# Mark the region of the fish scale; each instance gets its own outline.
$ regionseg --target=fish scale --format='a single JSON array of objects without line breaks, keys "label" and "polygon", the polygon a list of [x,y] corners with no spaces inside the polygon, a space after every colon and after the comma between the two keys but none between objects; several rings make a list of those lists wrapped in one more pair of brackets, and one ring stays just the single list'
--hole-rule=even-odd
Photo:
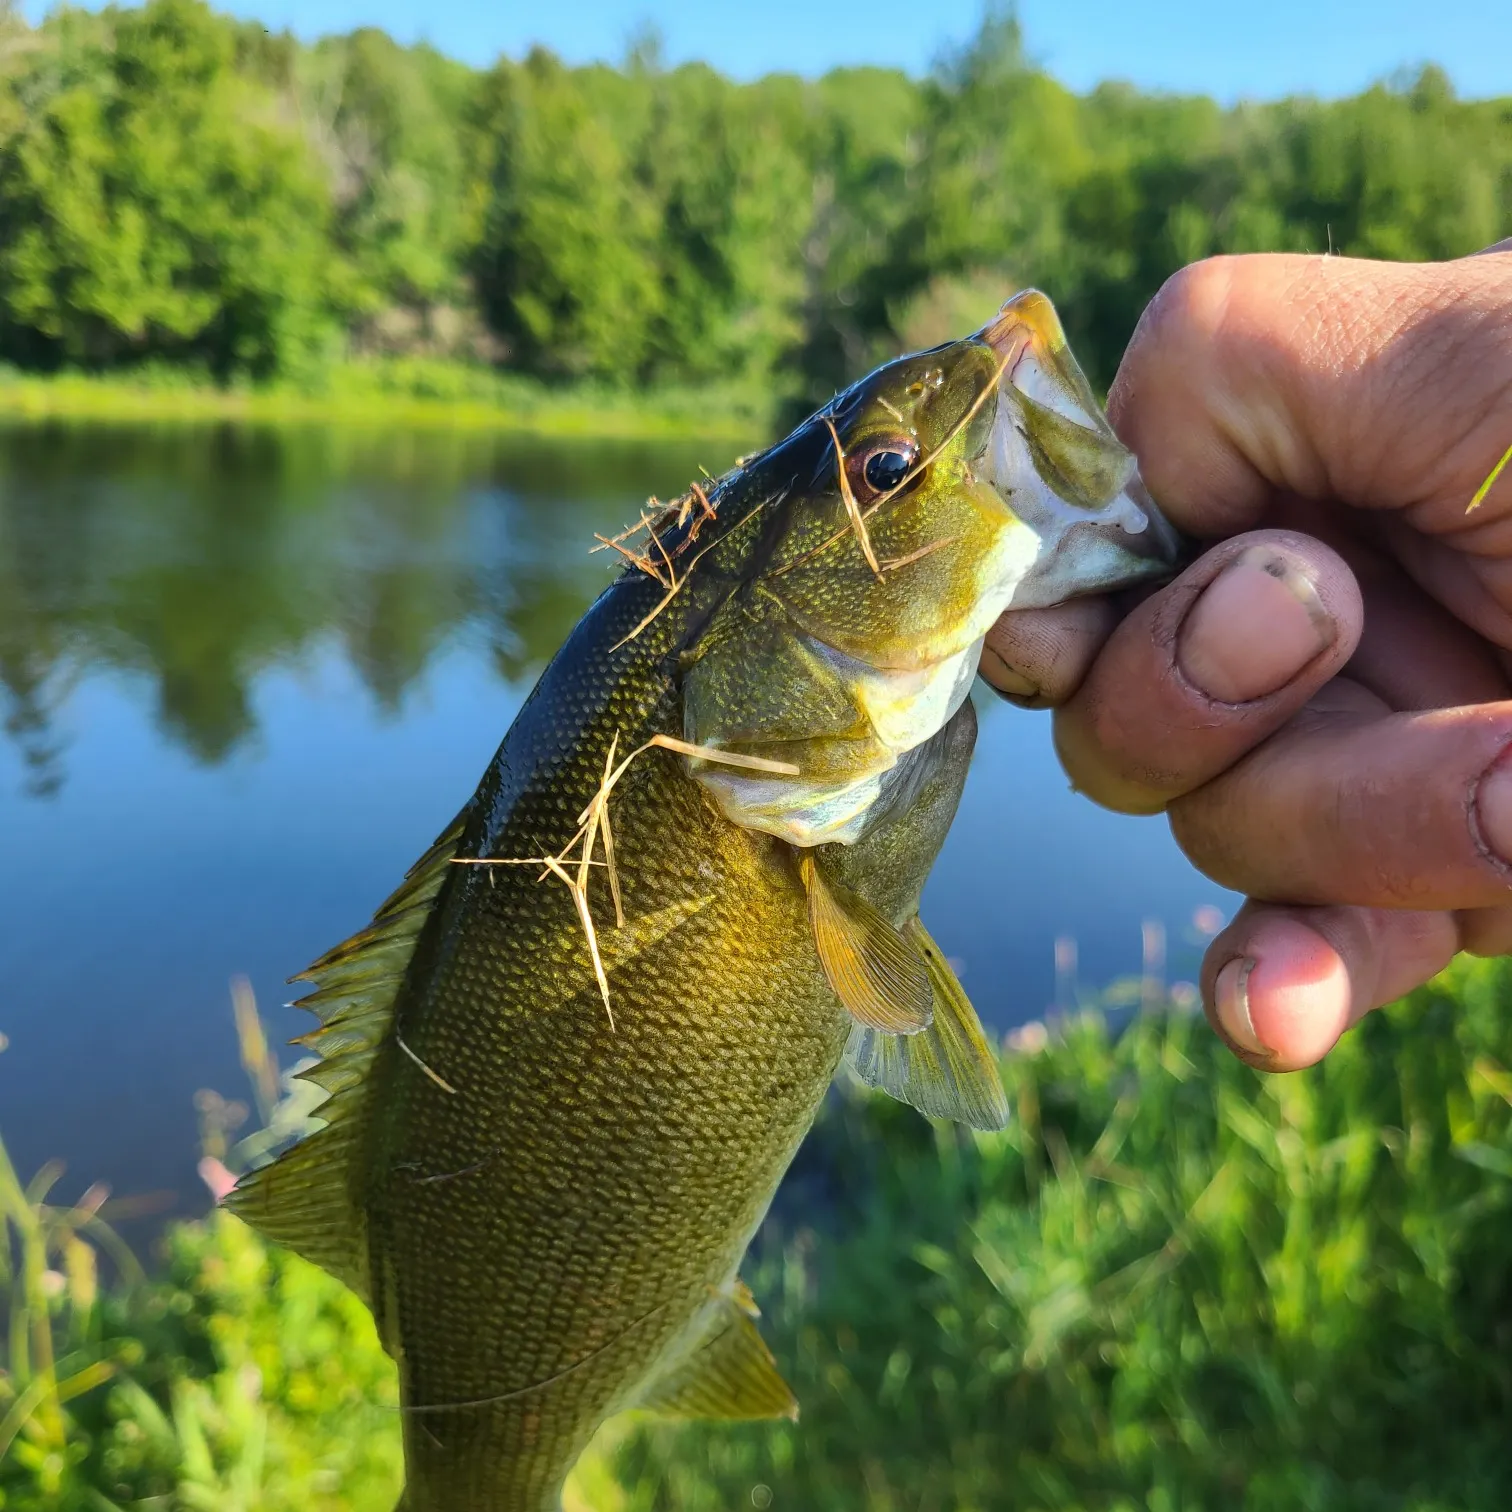
[{"label": "fish scale", "polygon": [[[708,490],[709,506],[658,521],[656,575],[630,569],[600,596],[539,680],[470,802],[367,929],[307,972],[322,1025],[306,1041],[321,1059],[306,1075],[329,1091],[321,1127],[240,1184],[230,1204],[269,1236],[318,1261],[364,1294],[400,1371],[409,1512],[547,1512],[597,1426],[624,1407],[732,1418],[796,1416],[796,1405],[758,1333],[736,1269],[844,1055],[864,1080],[931,1113],[994,1129],[1008,1117],[996,1063],[964,992],[917,918],[921,890],[956,810],[976,731],[972,705],[936,693],[999,609],[1033,596],[1113,587],[1166,569],[1170,554],[1155,537],[1129,545],[1127,521],[1159,519],[1068,354],[1048,302],[1029,294],[976,337],[880,368],[775,447]],[[618,926],[603,844],[585,885],[593,939],[563,878],[523,859],[555,855],[575,878],[574,835],[605,782],[607,760],[635,754],[605,799],[625,919]],[[1022,403],[1004,373],[1028,352],[1040,390],[1063,393],[1052,423]],[[932,548],[889,574],[870,568],[867,508],[879,542]],[[895,521],[865,488],[874,473],[909,491]],[[842,843],[818,843],[838,789],[847,794]],[[639,749],[656,736],[684,742],[696,707],[697,740],[679,750]],[[994,456],[1013,471],[1012,487],[991,477]],[[1056,555],[1073,537],[1083,568]],[[878,469],[852,463],[891,449]]]}]

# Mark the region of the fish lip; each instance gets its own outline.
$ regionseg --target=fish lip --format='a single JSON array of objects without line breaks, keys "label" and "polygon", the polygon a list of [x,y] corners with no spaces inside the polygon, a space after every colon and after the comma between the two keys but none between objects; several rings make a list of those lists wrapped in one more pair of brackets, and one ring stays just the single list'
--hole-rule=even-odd
[{"label": "fish lip", "polygon": [[1124,538],[1121,544],[1130,557],[1147,559],[1150,565],[1148,577],[1171,576],[1195,558],[1198,549],[1196,541],[1179,531],[1154,501],[1137,473],[1126,491],[1146,519],[1142,528],[1132,529],[1123,517],[1116,522]]},{"label": "fish lip", "polygon": [[[1092,515],[1078,519],[1076,506],[1063,507],[1052,488],[1039,494],[1049,508],[1026,516],[1016,495],[1018,479],[989,464],[988,475],[1007,509],[1036,530],[1050,530],[1058,555],[1079,555],[1072,544],[1079,538],[1087,543],[1086,556],[1094,565],[1082,579],[1063,570],[1054,573],[1055,595],[1044,601],[1110,592],[1171,577],[1196,555],[1194,544],[1180,533],[1152,499],[1139,474],[1137,462],[1113,430],[1096,395],[1068,347],[1063,327],[1048,297],[1032,288],[1012,297],[975,336],[997,359],[999,408],[983,448],[991,458],[1011,454],[1014,443],[1003,446],[1005,428],[1014,428],[1015,391],[1095,434],[1130,459],[1125,485]],[[1049,587],[1043,565],[1031,570],[1013,606],[1031,606]],[[1032,358],[1032,370],[1021,383],[1025,361]]]},{"label": "fish lip", "polygon": [[1023,295],[1007,301],[993,318],[976,332],[976,339],[986,344],[1002,365],[1004,381],[1011,381],[1013,369],[1038,335],[1043,338],[1050,335],[1043,321],[1030,316],[1023,306]]},{"label": "fish lip", "polygon": [[1012,384],[1017,369],[1025,356],[1037,349],[1043,358],[1058,366],[1064,362],[1074,377],[1063,371],[1061,376],[1075,396],[1078,406],[1101,420],[1101,408],[1069,350],[1063,327],[1050,299],[1040,291],[1032,288],[1023,290],[1006,301],[994,317],[976,332],[974,338],[987,346],[1001,366],[1002,382]]}]

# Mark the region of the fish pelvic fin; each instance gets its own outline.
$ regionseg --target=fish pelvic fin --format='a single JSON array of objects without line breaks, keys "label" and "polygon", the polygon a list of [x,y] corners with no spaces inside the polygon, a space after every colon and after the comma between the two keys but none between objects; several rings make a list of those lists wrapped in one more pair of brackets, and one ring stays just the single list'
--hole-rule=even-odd
[{"label": "fish pelvic fin", "polygon": [[322,956],[294,980],[312,983],[313,990],[295,1003],[319,1017],[319,1027],[295,1042],[316,1054],[318,1063],[298,1074],[328,1094],[313,1115],[325,1124],[260,1168],[243,1176],[224,1204],[266,1237],[326,1269],[367,1300],[371,1300],[364,1217],[355,1195],[355,1174],[365,1143],[369,1076],[374,1059],[391,1030],[395,1004],[421,932],[432,911],[459,844],[466,815],[465,809],[416,863],[366,928]]},{"label": "fish pelvic fin", "polygon": [[737,1279],[730,1294],[720,1294],[711,1305],[708,1327],[695,1344],[654,1378],[633,1404],[671,1418],[711,1418],[733,1420],[798,1419],[798,1404],[755,1324],[758,1311],[748,1289]]},{"label": "fish pelvic fin", "polygon": [[799,870],[807,895],[812,933],[824,974],[842,1004],[860,1026],[892,1035],[913,1035],[929,1027],[934,997],[927,967],[917,948],[862,898],[843,885],[825,878],[811,854],[803,855]]},{"label": "fish pelvic fin", "polygon": [[976,1013],[944,955],[916,917],[901,931],[925,961],[933,993],[933,1021],[928,1029],[911,1036],[884,1033],[860,1023],[853,1028],[846,1050],[846,1059],[862,1081],[932,1117],[950,1119],[988,1132],[1005,1128],[1011,1114],[997,1061]]}]

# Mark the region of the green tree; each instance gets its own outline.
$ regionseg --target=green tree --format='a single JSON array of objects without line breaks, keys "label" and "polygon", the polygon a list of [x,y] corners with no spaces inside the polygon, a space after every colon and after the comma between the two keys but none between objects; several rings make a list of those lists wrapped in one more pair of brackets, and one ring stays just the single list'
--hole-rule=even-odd
[{"label": "green tree", "polygon": [[769,382],[778,359],[796,338],[802,286],[799,245],[794,231],[810,214],[810,167],[803,139],[806,98],[799,81],[775,76],[752,86],[734,86],[701,64],[666,72],[640,70],[651,104],[636,153],[634,173],[654,206],[662,230],[656,258],[659,293],[652,320],[649,365],[656,374],[684,380],[757,378]]},{"label": "green tree", "polygon": [[1504,192],[1512,172],[1512,148],[1505,102],[1491,109],[1457,102],[1442,70],[1430,67],[1395,87],[1377,86],[1357,97],[1326,106],[1277,107],[1282,138],[1292,172],[1282,197],[1282,212],[1317,244],[1327,238],[1335,248],[1356,255],[1398,259],[1430,259],[1463,255],[1493,241],[1505,227],[1509,204]]},{"label": "green tree", "polygon": [[104,365],[156,356],[205,364],[218,373],[267,372],[297,362],[330,339],[328,195],[285,102],[236,66],[236,29],[196,0],[154,0],[141,10],[106,9],[97,20],[65,11],[43,24],[41,59],[17,84],[24,122],[0,149],[0,300],[7,348],[36,360]]},{"label": "green tree", "polygon": [[810,201],[799,238],[804,284],[802,344],[787,359],[797,364],[803,383],[799,397],[813,405],[896,348],[894,311],[921,282],[898,251],[908,242],[904,231],[919,195],[926,110],[921,88],[900,72],[869,67],[833,70],[814,86],[807,146],[811,167]]},{"label": "green tree", "polygon": [[476,83],[471,71],[426,47],[402,48],[376,28],[364,28],[347,36],[324,39],[302,55],[297,69],[304,116],[313,142],[326,167],[335,208],[332,235],[356,273],[358,302],[364,310],[396,304],[421,311],[466,297],[462,268],[476,234],[474,208],[467,184],[467,148],[463,124]]},{"label": "green tree", "polygon": [[639,377],[648,361],[661,298],[656,255],[659,230],[654,202],[633,174],[625,142],[636,134],[634,118],[646,108],[646,92],[636,81],[603,66],[573,72],[547,51],[535,49],[522,65],[500,64],[490,86],[496,149],[490,206],[477,262],[479,294],[491,322],[510,344],[514,360],[523,368],[556,376]]},{"label": "green tree", "polygon": [[0,357],[25,364],[183,362],[226,372],[288,370],[345,340],[357,351],[424,349],[498,358],[531,375],[635,385],[730,383],[806,406],[901,347],[985,317],[992,300],[1034,282],[1053,294],[1093,378],[1107,383],[1142,307],[1176,267],[1217,251],[1296,250],[1400,258],[1452,257],[1497,238],[1512,220],[1512,101],[1460,102],[1432,67],[1339,101],[1300,99],[1232,107],[1107,84],[1078,97],[1032,62],[1012,8],[989,3],[976,36],[921,81],[881,68],[840,68],[816,82],[778,74],[740,85],[699,64],[666,70],[652,37],[618,67],[570,68],[544,50],[480,73],[369,28],[311,46],[215,15],[198,0],[151,0],[142,10],[58,11],[30,30],[0,1]]}]

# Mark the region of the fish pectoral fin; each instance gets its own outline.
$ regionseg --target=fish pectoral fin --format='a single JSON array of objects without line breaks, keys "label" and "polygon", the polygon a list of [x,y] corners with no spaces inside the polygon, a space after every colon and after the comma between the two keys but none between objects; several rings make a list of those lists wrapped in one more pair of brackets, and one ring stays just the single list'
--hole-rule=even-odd
[{"label": "fish pectoral fin", "polygon": [[893,1035],[916,1035],[930,1025],[934,998],[927,963],[917,948],[867,902],[841,884],[825,879],[811,854],[804,854],[799,870],[807,893],[812,932],[824,974],[844,1007],[861,1026]]},{"label": "fish pectoral fin", "polygon": [[902,931],[925,960],[934,994],[933,1024],[925,1031],[913,1036],[886,1034],[858,1023],[853,1029],[845,1053],[852,1068],[862,1080],[930,1116],[951,1119],[982,1130],[999,1130],[1008,1124],[1010,1111],[998,1064],[973,1007],[938,946],[916,917]]},{"label": "fish pectoral fin", "polygon": [[792,1392],[779,1373],[773,1357],[754,1323],[755,1308],[745,1288],[737,1281],[735,1295],[715,1301],[709,1329],[694,1348],[663,1371],[643,1391],[634,1405],[671,1417],[746,1420],[781,1418],[797,1421],[798,1405]]}]

